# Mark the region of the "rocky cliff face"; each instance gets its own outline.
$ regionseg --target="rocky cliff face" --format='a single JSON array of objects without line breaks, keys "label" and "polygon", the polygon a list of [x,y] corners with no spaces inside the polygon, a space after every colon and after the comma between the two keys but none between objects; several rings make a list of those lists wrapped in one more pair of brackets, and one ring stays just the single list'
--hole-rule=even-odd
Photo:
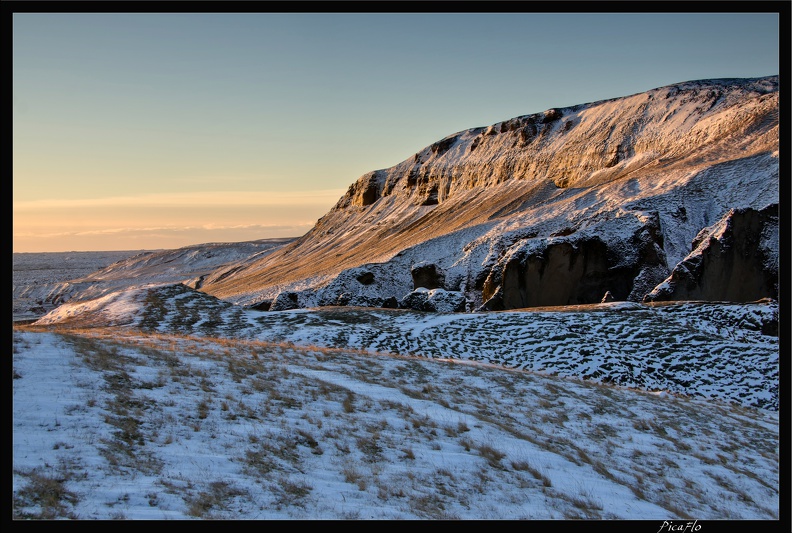
[{"label": "rocky cliff face", "polygon": [[[536,113],[453,134],[420,151],[394,167],[367,173],[355,182],[331,210],[305,236],[259,260],[205,277],[201,290],[243,305],[268,307],[273,301],[300,307],[320,305],[391,305],[418,289],[449,291],[462,296],[467,310],[600,302],[607,291],[617,300],[641,301],[666,279],[689,253],[695,236],[734,209],[760,210],[778,201],[778,78],[707,80],[682,83],[626,97]],[[698,292],[689,289],[683,296],[723,300],[775,296],[765,281],[749,292],[728,288],[736,279],[725,274],[728,261],[739,261],[740,253],[721,258],[723,274]],[[733,267],[748,277],[757,273],[746,266]],[[736,232],[737,241],[752,232]]]},{"label": "rocky cliff face", "polygon": [[767,297],[777,297],[778,289],[778,205],[774,204],[758,211],[751,208],[730,210],[717,224],[701,231],[692,244],[693,251],[674,268],[669,278],[644,297],[644,301],[700,300],[711,301],[718,300],[742,302],[757,300]]}]

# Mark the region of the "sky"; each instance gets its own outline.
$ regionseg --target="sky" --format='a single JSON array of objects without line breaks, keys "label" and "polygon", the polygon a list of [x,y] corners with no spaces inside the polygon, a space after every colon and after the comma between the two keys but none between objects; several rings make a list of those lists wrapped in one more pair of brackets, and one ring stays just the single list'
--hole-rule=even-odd
[{"label": "sky", "polygon": [[392,166],[451,133],[545,110],[633,94],[674,83],[696,79],[769,76],[779,73],[779,13],[264,13],[16,13],[12,14],[13,252],[168,249],[210,242],[232,242],[303,235],[366,172]]}]

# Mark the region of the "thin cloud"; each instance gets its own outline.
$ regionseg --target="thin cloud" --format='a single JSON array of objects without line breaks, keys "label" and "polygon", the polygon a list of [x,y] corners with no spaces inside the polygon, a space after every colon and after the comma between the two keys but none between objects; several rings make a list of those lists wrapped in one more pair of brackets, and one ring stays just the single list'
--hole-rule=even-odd
[{"label": "thin cloud", "polygon": [[200,231],[205,232],[236,231],[257,231],[263,233],[277,231],[285,231],[298,229],[302,231],[312,226],[313,222],[303,222],[287,225],[265,225],[257,224],[235,225],[217,225],[211,224],[196,226],[165,226],[137,228],[133,227],[115,228],[107,228],[91,230],[50,232],[46,233],[38,232],[17,232],[13,234],[13,238],[43,238],[96,236],[118,234],[122,234],[130,236],[136,235],[167,234],[183,233]]},{"label": "thin cloud", "polygon": [[332,206],[344,193],[345,189],[328,189],[309,191],[204,191],[152,194],[133,196],[119,196],[99,198],[65,199],[49,199],[15,202],[12,209],[16,212],[33,211],[45,209],[66,209],[100,207],[213,207],[242,206],[325,205]]}]

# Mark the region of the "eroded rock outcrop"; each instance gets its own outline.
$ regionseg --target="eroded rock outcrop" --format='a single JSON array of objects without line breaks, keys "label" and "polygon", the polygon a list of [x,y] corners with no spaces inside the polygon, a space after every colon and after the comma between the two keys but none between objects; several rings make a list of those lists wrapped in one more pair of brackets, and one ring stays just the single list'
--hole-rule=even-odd
[{"label": "eroded rock outcrop", "polygon": [[560,232],[560,236],[548,238],[531,238],[513,245],[490,272],[482,286],[483,310],[501,310],[531,307],[600,303],[607,292],[616,301],[636,301],[665,277],[668,273],[657,212],[624,222],[637,226],[628,238],[621,239],[615,234],[606,240],[589,232]]},{"label": "eroded rock outcrop", "polygon": [[701,231],[692,244],[693,251],[675,267],[668,279],[644,297],[646,302],[680,300],[748,302],[766,298],[778,299],[778,203],[759,210],[748,208],[731,210],[716,224]]},{"label": "eroded rock outcrop", "polygon": [[267,310],[278,311],[296,309],[301,307],[298,293],[290,291],[281,291],[275,298],[269,306]]},{"label": "eroded rock outcrop", "polygon": [[386,265],[373,263],[346,270],[339,275],[319,291],[305,291],[302,298],[307,302],[311,302],[310,306],[353,306],[395,308],[399,307],[399,301],[409,289],[410,272],[395,272]]}]

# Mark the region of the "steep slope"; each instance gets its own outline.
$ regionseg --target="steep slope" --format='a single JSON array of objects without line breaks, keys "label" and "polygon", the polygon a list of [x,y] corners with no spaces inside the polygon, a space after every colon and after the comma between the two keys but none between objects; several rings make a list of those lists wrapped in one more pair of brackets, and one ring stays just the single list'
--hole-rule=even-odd
[{"label": "steep slope", "polygon": [[[282,300],[291,308],[340,303],[371,306],[402,300],[418,287],[411,272],[415,266],[429,264],[444,276],[439,290],[460,292],[468,308],[504,309],[534,305],[556,305],[598,302],[608,290],[618,300],[639,301],[667,278],[676,265],[690,253],[692,241],[701,230],[721,219],[730,209],[749,208],[759,210],[778,202],[778,77],[692,81],[620,98],[537,113],[450,135],[395,166],[363,175],[325,216],[302,238],[232,272],[219,271],[207,276],[200,290],[235,303],[264,309]],[[518,296],[526,271],[514,278],[515,260],[536,262],[531,271],[576,271],[576,279],[561,274],[548,287],[573,284],[563,297],[554,298],[552,289],[542,298]]]}]

